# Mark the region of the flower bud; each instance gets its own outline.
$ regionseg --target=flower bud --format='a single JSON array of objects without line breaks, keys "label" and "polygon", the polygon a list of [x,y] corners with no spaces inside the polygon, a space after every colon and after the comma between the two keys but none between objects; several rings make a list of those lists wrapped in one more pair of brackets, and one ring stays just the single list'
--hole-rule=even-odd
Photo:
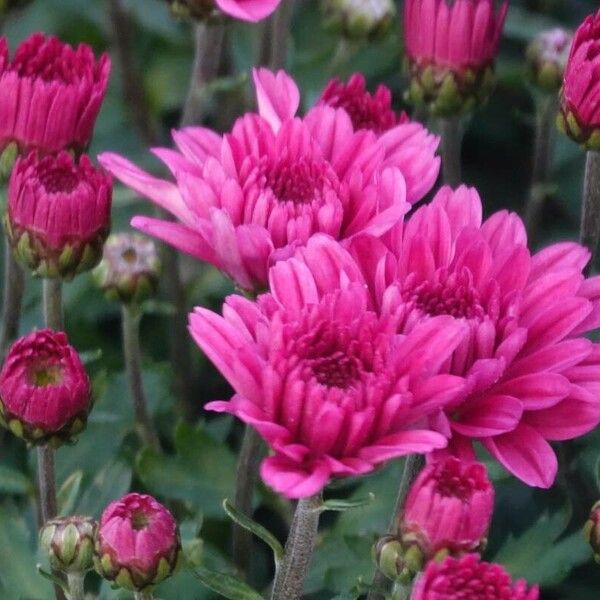
[{"label": "flower bud", "polygon": [[495,12],[493,0],[461,0],[454,2],[447,0],[430,3],[425,0],[405,0],[404,27],[406,50],[411,81],[407,95],[409,100],[417,106],[426,106],[434,116],[448,116],[469,112],[487,100],[495,85],[493,66],[509,2],[503,2]]},{"label": "flower bud", "polygon": [[589,518],[584,527],[584,533],[594,553],[594,558],[600,565],[600,500],[592,508]]},{"label": "flower bud", "polygon": [[551,93],[558,92],[562,84],[564,72],[572,40],[572,34],[561,28],[556,28],[541,33],[531,42],[526,51],[527,69],[528,78],[537,87]]},{"label": "flower bud", "polygon": [[94,267],[101,259],[103,243],[109,233],[112,190],[112,178],[103,171],[94,168],[89,158],[84,155],[76,162],[69,153],[63,152],[56,156],[48,156],[40,159],[35,153],[16,161],[9,183],[8,196],[8,207],[5,219],[6,232],[16,258],[37,276],[70,279],[77,274]]},{"label": "flower bud", "polygon": [[485,544],[485,538],[492,518],[494,499],[494,490],[488,478],[485,466],[480,463],[462,461],[454,457],[449,457],[438,462],[426,466],[419,475],[410,489],[399,525],[402,539],[405,544],[409,541],[416,543],[428,560],[439,554],[459,554],[476,550]]},{"label": "flower bud", "polygon": [[102,515],[96,538],[94,564],[97,571],[104,578],[123,588],[141,591],[159,583],[170,576],[176,568],[181,550],[180,538],[177,524],[170,512],[151,496],[131,493],[112,503],[107,507]]},{"label": "flower bud", "polygon": [[48,554],[50,565],[53,570],[69,573],[78,573],[82,574],[93,568],[94,541],[97,525],[96,521],[92,518],[80,516],[71,516],[51,520],[45,524],[40,533],[40,544],[44,551]]},{"label": "flower bud", "polygon": [[393,23],[396,13],[395,6],[393,0],[322,0],[322,9],[325,19],[325,26],[339,32],[346,37],[353,39],[375,38],[386,34]]},{"label": "flower bud", "polygon": [[373,548],[373,556],[376,564],[380,571],[388,578],[394,581],[398,581],[405,584],[409,583],[422,568],[424,560],[423,555],[417,544],[411,543],[405,543],[397,536],[389,535],[380,538]]},{"label": "flower bud", "polygon": [[0,374],[0,422],[17,436],[34,445],[48,443],[56,447],[78,435],[85,427],[91,406],[91,384],[77,352],[69,344],[65,333],[47,329],[34,332],[16,341],[9,350]]},{"label": "flower bud", "polygon": [[140,303],[153,296],[156,292],[159,284],[160,262],[156,246],[153,241],[138,234],[130,233],[122,233],[110,235],[104,246],[103,259],[93,273],[96,284],[109,300],[117,300],[123,303]]},{"label": "flower bud", "polygon": [[575,141],[583,145],[586,149],[600,151],[600,102],[598,102],[598,73],[600,69],[600,10],[594,15],[590,15],[576,31],[565,70],[563,85],[561,92],[561,111],[557,123],[559,128]]}]

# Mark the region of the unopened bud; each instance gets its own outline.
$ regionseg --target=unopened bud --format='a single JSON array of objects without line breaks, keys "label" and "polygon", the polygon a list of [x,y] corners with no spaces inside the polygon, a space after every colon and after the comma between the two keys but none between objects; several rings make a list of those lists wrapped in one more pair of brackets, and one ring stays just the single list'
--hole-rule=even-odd
[{"label": "unopened bud", "polygon": [[409,583],[422,568],[424,560],[423,555],[417,544],[403,541],[398,536],[388,535],[379,539],[373,547],[373,557],[376,564],[380,571],[389,579],[403,583]]},{"label": "unopened bud", "polygon": [[337,31],[346,37],[353,39],[375,38],[383,35],[388,32],[393,22],[396,12],[395,6],[392,0],[322,0],[322,9],[325,19],[325,26]]},{"label": "unopened bud", "polygon": [[82,574],[93,568],[94,540],[97,524],[93,518],[78,516],[72,516],[63,518],[56,518],[46,523],[40,533],[40,545],[48,555],[51,569],[68,573],[78,573]]},{"label": "unopened bud", "polygon": [[594,559],[600,564],[600,501],[598,501],[591,510],[589,518],[584,527],[584,533],[594,553]]},{"label": "unopened bud", "polygon": [[564,72],[572,41],[572,33],[560,28],[545,31],[535,37],[527,49],[526,55],[527,63],[527,73],[530,80],[535,86],[552,93],[558,92],[562,84]]}]

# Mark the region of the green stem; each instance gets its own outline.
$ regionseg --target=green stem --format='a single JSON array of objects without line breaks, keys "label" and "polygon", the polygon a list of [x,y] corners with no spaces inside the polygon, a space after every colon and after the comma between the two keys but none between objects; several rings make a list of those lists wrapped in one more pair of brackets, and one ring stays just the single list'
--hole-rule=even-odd
[{"label": "green stem", "polygon": [[286,67],[288,51],[291,22],[294,8],[294,0],[285,0],[279,7],[272,18],[271,41],[269,67],[273,70],[278,70]]},{"label": "green stem", "polygon": [[441,143],[441,149],[444,183],[454,188],[458,186],[461,182],[462,177],[461,162],[461,157],[463,134],[463,128],[460,116],[445,117],[440,119]]},{"label": "green stem", "polygon": [[537,102],[536,129],[535,136],[531,188],[525,211],[525,219],[530,245],[534,244],[537,237],[539,226],[547,193],[546,189],[549,178],[553,156],[553,146],[555,125],[554,123],[558,106],[558,100],[553,94]]},{"label": "green stem", "polygon": [[79,573],[74,573],[72,574],[67,574],[68,587],[69,591],[69,600],[85,600],[84,579],[86,575]]},{"label": "green stem", "polygon": [[[254,492],[258,478],[259,467],[263,452],[263,443],[258,433],[251,426],[246,426],[238,459],[236,472],[235,507],[244,514],[251,517],[252,512]],[[233,554],[234,562],[240,573],[245,574],[250,571],[252,552],[252,537],[251,533],[236,523],[233,528]]]},{"label": "green stem", "polygon": [[63,329],[62,286],[61,280],[57,278],[43,280],[43,294],[44,316],[45,326],[56,331],[62,331]]},{"label": "green stem", "polygon": [[592,255],[592,257],[586,268],[586,274],[589,274],[595,262],[600,234],[600,153],[595,151],[587,151],[586,168],[584,185],[583,202],[580,239],[581,243],[588,248]]},{"label": "green stem", "polygon": [[[410,488],[424,464],[424,458],[420,455],[411,455],[406,457],[402,476],[391,520],[388,529],[388,534],[393,535],[397,533],[398,527],[398,521],[403,509]],[[389,589],[391,583],[381,571],[377,570],[372,584],[372,588],[368,596],[368,600],[384,600],[385,596],[385,591]]]},{"label": "green stem", "polygon": [[304,582],[310,565],[316,542],[320,513],[322,505],[322,494],[319,493],[311,497],[300,499],[298,502],[282,560],[276,572],[272,593],[271,600],[301,600]]},{"label": "green stem", "polygon": [[143,386],[141,362],[141,351],[139,337],[139,329],[141,314],[136,308],[128,306],[122,306],[122,326],[123,348],[126,368],[135,414],[136,426],[143,443],[154,450],[160,453],[160,442],[147,409],[147,405]]},{"label": "green stem", "polygon": [[5,251],[4,258],[5,260],[2,329],[0,336],[0,361],[2,360],[12,343],[16,338],[18,334],[22,301],[25,287],[25,275],[23,270],[14,258],[10,244],[7,238],[5,238]]}]

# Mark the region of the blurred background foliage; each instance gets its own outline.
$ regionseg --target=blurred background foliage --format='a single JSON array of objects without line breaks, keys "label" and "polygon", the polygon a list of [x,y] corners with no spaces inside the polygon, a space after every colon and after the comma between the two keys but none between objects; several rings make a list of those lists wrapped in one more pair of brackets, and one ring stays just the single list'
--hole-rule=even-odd
[{"label": "blurred background foliage", "polygon": [[[92,285],[90,276],[82,276],[66,288],[66,328],[75,346],[83,353],[94,382],[96,404],[87,430],[76,445],[57,451],[61,512],[98,516],[107,503],[131,489],[150,492],[169,505],[179,519],[189,564],[232,573],[229,557],[231,526],[220,503],[233,492],[235,456],[242,429],[229,418],[206,416],[201,407],[209,400],[229,397],[228,387],[197,349],[193,349],[192,396],[187,401],[176,400],[166,341],[171,308],[161,300],[149,304],[142,326],[145,384],[166,451],[162,456],[140,448],[132,428],[133,419],[120,348],[119,307],[104,300]],[[106,0],[36,0],[23,10],[8,17],[2,25],[12,48],[32,31],[40,30],[74,43],[85,40],[98,51],[110,51],[115,62],[112,80],[90,152],[116,151],[153,170],[160,167],[147,150],[150,141],[168,146],[170,128],[178,125],[189,83],[194,53],[192,25],[171,18],[165,0],[122,0],[129,30],[119,38]],[[597,600],[600,587],[600,566],[595,565],[580,532],[591,505],[598,495],[599,432],[562,449],[562,461],[569,474],[548,491],[529,489],[490,464],[497,488],[497,508],[486,557],[504,563],[513,574],[543,585],[543,600]],[[575,28],[585,15],[598,8],[598,0],[512,0],[497,68],[499,86],[488,105],[472,116],[464,144],[465,181],[480,188],[487,213],[504,208],[520,211],[528,194],[535,106],[523,76],[523,48],[538,31],[555,26]],[[334,498],[363,498],[373,493],[375,499],[365,507],[344,513],[326,514],[307,589],[309,599],[359,599],[362,583],[372,579],[371,544],[386,529],[402,466],[396,463],[363,480],[338,482],[327,494]],[[382,39],[340,51],[337,34],[323,30],[317,0],[297,0],[287,66],[302,88],[304,107],[311,106],[330,76],[362,71],[372,86],[383,82],[392,89],[398,109],[404,108],[400,24]],[[0,455],[0,599],[44,600],[52,597],[50,585],[34,569],[43,560],[36,550],[34,455],[20,443],[2,432]],[[235,22],[228,30],[229,51],[223,75],[205,92],[205,124],[224,130],[251,96],[248,73],[255,56],[260,28]],[[557,136],[551,194],[541,227],[544,242],[577,236],[583,166],[583,153],[571,141]],[[231,285],[215,271],[188,261],[184,263],[189,306],[206,305],[218,310]],[[283,540],[291,514],[289,505],[263,486],[257,496],[255,518]],[[157,590],[157,598],[195,600],[216,598],[187,568]],[[112,230],[127,230],[130,215],[150,208],[126,190],[116,187]],[[267,587],[273,574],[269,549],[256,540],[251,584],[260,592]],[[23,334],[41,323],[39,282],[28,281]],[[90,575],[87,584],[104,598],[130,598],[129,594],[113,591]],[[117,58],[118,43],[127,45],[131,66],[123,78]],[[122,89],[134,74],[142,87]]]}]

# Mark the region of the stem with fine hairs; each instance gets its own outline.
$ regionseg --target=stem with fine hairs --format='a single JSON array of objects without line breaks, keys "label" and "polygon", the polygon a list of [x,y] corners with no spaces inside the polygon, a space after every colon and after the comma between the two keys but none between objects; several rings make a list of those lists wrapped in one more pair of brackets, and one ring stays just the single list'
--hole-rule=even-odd
[{"label": "stem with fine hairs", "polygon": [[461,164],[461,160],[463,133],[463,127],[460,115],[440,118],[441,143],[441,149],[444,183],[454,188],[460,184],[462,176]]},{"label": "stem with fine hairs", "polygon": [[[403,509],[410,488],[424,464],[424,458],[420,455],[410,455],[405,458],[403,472],[394,508],[388,529],[388,533],[392,535],[397,533],[399,517]],[[377,570],[368,596],[368,600],[384,600],[386,592],[391,585],[391,581],[379,570]]]},{"label": "stem with fine hairs", "polygon": [[0,361],[3,359],[11,344],[16,339],[18,334],[21,310],[23,296],[25,288],[25,273],[14,257],[7,237],[5,237],[4,270],[4,283],[2,325],[0,337]]},{"label": "stem with fine hairs", "polygon": [[600,152],[591,151],[587,151],[583,199],[583,204],[580,235],[580,240],[582,244],[588,248],[591,254],[591,259],[586,268],[586,276],[591,271],[595,263],[600,235]]}]

